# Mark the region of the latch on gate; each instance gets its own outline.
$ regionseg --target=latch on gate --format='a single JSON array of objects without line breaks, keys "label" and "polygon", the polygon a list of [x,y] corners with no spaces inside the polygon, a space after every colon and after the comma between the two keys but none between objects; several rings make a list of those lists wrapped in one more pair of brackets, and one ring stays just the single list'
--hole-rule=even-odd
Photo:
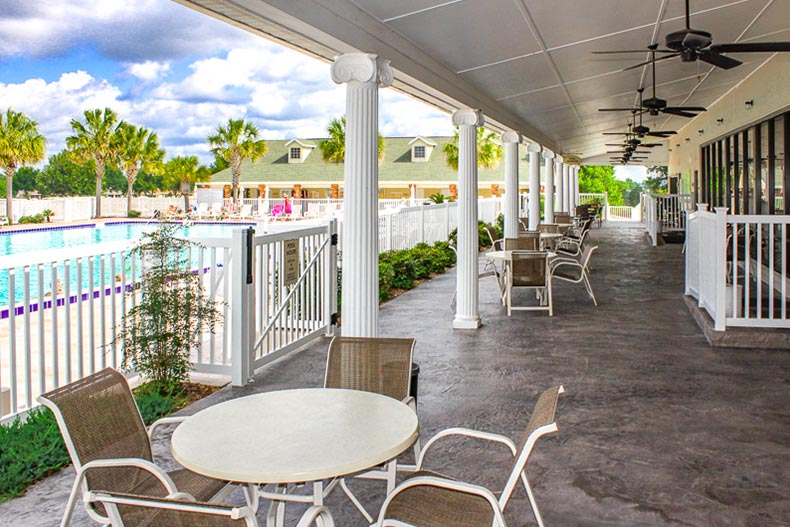
[{"label": "latch on gate", "polygon": [[332,313],[330,319],[330,324],[333,325],[337,325],[338,323],[338,317],[339,319],[338,313]]}]

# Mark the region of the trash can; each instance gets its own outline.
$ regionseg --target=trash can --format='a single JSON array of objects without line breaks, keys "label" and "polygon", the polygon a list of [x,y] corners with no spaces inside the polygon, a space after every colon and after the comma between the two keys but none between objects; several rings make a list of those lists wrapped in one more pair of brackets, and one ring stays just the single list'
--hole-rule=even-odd
[{"label": "trash can", "polygon": [[418,381],[420,369],[419,365],[416,363],[412,363],[411,368],[411,379],[410,390],[409,395],[414,398],[416,404],[418,392]]}]

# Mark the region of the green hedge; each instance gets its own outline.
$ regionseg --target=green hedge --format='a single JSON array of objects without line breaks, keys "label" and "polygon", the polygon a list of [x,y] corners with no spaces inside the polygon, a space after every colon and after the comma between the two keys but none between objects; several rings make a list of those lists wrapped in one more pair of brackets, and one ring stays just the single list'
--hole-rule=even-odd
[{"label": "green hedge", "polygon": [[384,301],[389,299],[394,289],[410,289],[414,287],[416,281],[428,278],[432,275],[442,273],[455,263],[455,253],[449,246],[449,242],[437,242],[432,246],[425,243],[417,244],[413,249],[388,251],[379,255],[379,300]]},{"label": "green hedge", "polygon": [[[71,462],[53,413],[48,409],[42,407],[31,410],[24,421],[18,418],[9,425],[0,427],[0,502],[9,500],[23,494],[27,487],[39,480],[61,469]],[[135,391],[135,398],[145,424],[149,425],[157,419],[169,415],[185,400],[180,394],[163,395],[155,390],[147,390],[142,387]]]},{"label": "green hedge", "polygon": [[[485,227],[489,227],[493,228],[495,239],[499,239],[503,238],[503,225],[504,221],[502,213],[500,214],[494,225],[492,225],[482,221],[483,220],[478,221],[478,250],[481,251],[491,248],[490,239],[484,229]],[[457,245],[457,229],[454,229],[449,236],[451,242]]]}]

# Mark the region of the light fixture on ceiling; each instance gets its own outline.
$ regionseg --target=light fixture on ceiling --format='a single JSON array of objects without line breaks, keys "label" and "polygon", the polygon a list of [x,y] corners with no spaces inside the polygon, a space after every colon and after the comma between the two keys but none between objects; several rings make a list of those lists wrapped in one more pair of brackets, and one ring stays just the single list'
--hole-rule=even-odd
[{"label": "light fixture on ceiling", "polygon": [[690,142],[691,140],[691,139],[687,137],[686,139],[685,137],[685,141],[687,142]]},{"label": "light fixture on ceiling", "polygon": [[724,118],[719,118],[715,121],[717,122],[717,126],[721,126],[724,122]]},{"label": "light fixture on ceiling", "polygon": [[704,133],[704,129],[699,129],[698,132],[699,135],[703,135]]},{"label": "light fixture on ceiling", "polygon": [[676,147],[680,147],[680,144],[676,144]]},{"label": "light fixture on ceiling", "polygon": [[745,101],[746,109],[749,110],[753,108],[754,104],[754,100],[752,99]]}]

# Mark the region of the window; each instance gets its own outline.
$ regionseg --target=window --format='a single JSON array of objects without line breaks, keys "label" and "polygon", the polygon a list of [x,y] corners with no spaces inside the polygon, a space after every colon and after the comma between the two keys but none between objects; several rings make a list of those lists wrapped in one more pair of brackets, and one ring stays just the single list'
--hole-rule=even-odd
[{"label": "window", "polygon": [[414,147],[414,158],[418,158],[423,159],[426,157],[426,153],[425,146],[421,146],[419,145]]},{"label": "window", "polygon": [[295,160],[300,160],[301,158],[301,148],[297,147],[294,147],[290,148],[290,153],[289,155],[290,159]]}]

